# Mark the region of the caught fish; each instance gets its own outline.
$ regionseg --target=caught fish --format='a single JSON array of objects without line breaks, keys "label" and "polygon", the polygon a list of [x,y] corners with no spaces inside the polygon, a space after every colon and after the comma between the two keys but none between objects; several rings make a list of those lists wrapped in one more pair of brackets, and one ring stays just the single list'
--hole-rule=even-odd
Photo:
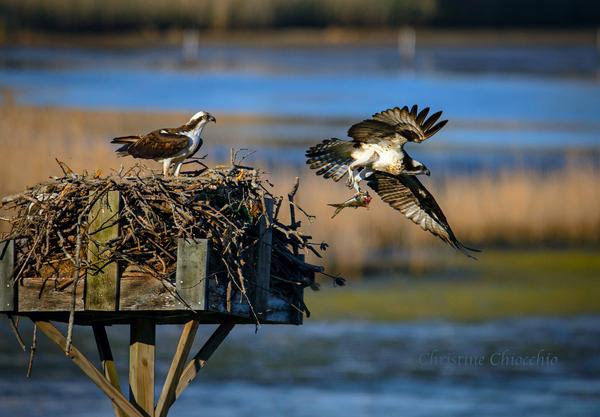
[{"label": "caught fish", "polygon": [[332,204],[327,205],[337,208],[331,218],[333,218],[343,210],[344,208],[349,207],[355,208],[364,207],[368,207],[372,199],[368,192],[359,192],[349,199],[342,203]]}]

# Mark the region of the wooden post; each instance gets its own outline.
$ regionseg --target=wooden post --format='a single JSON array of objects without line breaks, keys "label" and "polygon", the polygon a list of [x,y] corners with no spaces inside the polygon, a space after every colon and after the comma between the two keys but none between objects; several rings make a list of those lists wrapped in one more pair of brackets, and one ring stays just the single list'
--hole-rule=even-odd
[{"label": "wooden post", "polygon": [[[72,346],[68,356],[98,387],[101,390],[117,405],[130,417],[149,417],[144,414],[139,412],[123,395],[123,394],[107,381],[106,379],[86,357],[74,346]],[[47,321],[36,321],[37,328],[41,331],[64,352],[66,348],[66,338],[57,328]]]},{"label": "wooden post", "polygon": [[272,231],[271,226],[273,211],[273,199],[265,197],[264,202],[266,215],[268,219],[264,216],[260,219],[259,228],[259,237],[256,274],[256,283],[254,295],[254,308],[257,313],[264,313],[267,307],[267,303],[270,291],[270,275],[272,247]]},{"label": "wooden post", "polygon": [[10,240],[2,243],[0,243],[0,311],[5,312],[10,312],[15,310],[15,289],[13,283],[14,257],[15,257],[14,245],[14,241]]},{"label": "wooden post", "polygon": [[[92,327],[104,374],[106,378],[117,390],[121,391],[118,375],[105,327],[102,325],[94,324]],[[113,402],[113,406],[115,410],[115,415],[118,417],[126,417],[126,414]]]},{"label": "wooden post", "polygon": [[180,337],[174,356],[163,386],[162,391],[155,410],[155,417],[166,417],[169,409],[175,400],[176,394],[176,390],[194,340],[199,324],[195,319],[185,324],[184,328]]},{"label": "wooden post", "polygon": [[205,304],[209,258],[209,241],[206,239],[179,239],[178,242],[176,280],[176,285],[177,293],[186,306],[194,310],[205,310]]},{"label": "wooden post", "polygon": [[150,417],[154,417],[154,395],[155,349],[155,323],[149,319],[136,319],[131,323],[130,338],[130,359],[129,370],[130,402]]},{"label": "wooden post", "polygon": [[104,261],[108,259],[110,255],[102,244],[119,237],[119,229],[118,218],[120,206],[120,195],[118,191],[108,191],[105,195],[98,199],[90,210],[89,219],[89,234],[94,241],[90,240],[87,250],[87,260],[91,263],[97,263],[97,269],[88,269],[86,281],[86,291],[85,310],[113,311],[117,310],[118,274],[118,265],[114,262],[106,264]]},{"label": "wooden post", "polygon": [[[186,366],[182,373],[177,386],[175,398],[172,400],[179,398],[182,393],[189,385],[198,374],[200,370],[204,367],[209,359],[233,328],[235,324],[231,321],[229,321],[220,325],[194,357]],[[169,406],[173,403],[167,405]]]}]

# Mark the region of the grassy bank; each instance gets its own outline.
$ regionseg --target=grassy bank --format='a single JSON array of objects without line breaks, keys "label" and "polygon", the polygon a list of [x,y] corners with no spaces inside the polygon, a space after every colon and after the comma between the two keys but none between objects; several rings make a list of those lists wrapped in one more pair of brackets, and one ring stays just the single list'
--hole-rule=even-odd
[{"label": "grassy bank", "polygon": [[459,259],[449,270],[424,275],[417,278],[408,276],[398,276],[336,288],[325,287],[319,292],[307,292],[306,301],[316,319],[348,320],[353,319],[388,321],[402,320],[443,319],[467,321],[491,319],[529,315],[557,315],[600,314],[600,251],[488,251],[479,262],[467,264]]},{"label": "grassy bank", "polygon": [[[152,47],[180,47],[186,35],[199,36],[200,47],[208,45],[279,47],[363,46],[377,46],[388,45],[397,46],[400,32],[397,28],[372,28],[366,29],[337,27],[318,29],[296,28],[220,31],[189,31],[178,29],[163,31],[152,29],[128,33],[84,33],[75,35],[58,32],[42,32],[27,30],[9,31],[0,27],[0,44],[48,47],[74,47],[122,49]],[[504,30],[492,29],[464,29],[420,28],[415,31],[416,48],[426,47],[527,46],[577,46],[596,45],[596,29],[508,29]]]},{"label": "grassy bank", "polygon": [[334,26],[371,28],[392,27],[407,25],[454,27],[593,27],[597,25],[600,8],[597,4],[586,0],[546,0],[542,11],[536,2],[526,3],[516,0],[488,0],[484,2],[439,0],[318,0],[198,0],[193,2],[186,0],[155,0],[151,2],[132,0],[125,2],[114,0],[0,0],[0,16],[6,16],[5,25],[12,30],[21,28],[60,32],[122,32],[152,28],[163,29],[193,27],[217,30],[298,27],[321,28]]}]

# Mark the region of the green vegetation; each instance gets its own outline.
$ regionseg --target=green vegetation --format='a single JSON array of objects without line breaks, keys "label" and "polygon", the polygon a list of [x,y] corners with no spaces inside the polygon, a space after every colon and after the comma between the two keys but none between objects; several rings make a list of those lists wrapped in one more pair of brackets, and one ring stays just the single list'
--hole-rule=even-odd
[{"label": "green vegetation", "polygon": [[320,28],[333,26],[340,27],[386,28],[409,24],[423,26],[474,27],[596,27],[600,21],[600,3],[587,0],[552,0],[525,2],[518,0],[488,0],[484,1],[458,0],[213,0],[155,0],[151,2],[136,0],[123,1],[113,0],[0,0],[0,18],[10,31],[22,29],[56,32],[95,32],[128,31],[183,28],[220,29],[266,29],[290,27]]},{"label": "green vegetation", "polygon": [[324,288],[321,292],[308,293],[306,301],[315,319],[356,319],[389,321],[439,318],[466,321],[528,315],[561,315],[600,313],[600,253],[596,251],[554,251],[521,251],[487,252],[482,255],[480,261],[456,260],[449,270],[454,271],[415,277],[397,277],[378,282],[353,284],[340,288]]}]

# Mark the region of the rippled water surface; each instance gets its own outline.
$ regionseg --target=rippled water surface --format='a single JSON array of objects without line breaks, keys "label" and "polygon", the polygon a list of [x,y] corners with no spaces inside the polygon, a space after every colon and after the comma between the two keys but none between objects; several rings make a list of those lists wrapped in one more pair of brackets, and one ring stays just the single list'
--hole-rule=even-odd
[{"label": "rippled water surface", "polygon": [[[600,316],[557,319],[536,318],[495,321],[473,324],[458,324],[443,322],[425,322],[405,324],[341,323],[309,322],[302,327],[264,326],[255,334],[253,325],[236,328],[198,378],[173,408],[173,415],[186,416],[208,415],[213,416],[396,416],[595,416],[600,414]],[[0,416],[107,416],[112,412],[109,401],[55,348],[42,339],[34,367],[34,379],[25,380],[27,356],[19,351],[6,325],[0,326]],[[166,372],[177,337],[177,328],[161,327],[157,335],[159,381]],[[122,327],[113,327],[110,331],[121,372],[126,366],[127,335]],[[89,329],[77,328],[76,341],[91,358],[96,358]],[[201,327],[200,334],[207,336],[208,330]]]}]

